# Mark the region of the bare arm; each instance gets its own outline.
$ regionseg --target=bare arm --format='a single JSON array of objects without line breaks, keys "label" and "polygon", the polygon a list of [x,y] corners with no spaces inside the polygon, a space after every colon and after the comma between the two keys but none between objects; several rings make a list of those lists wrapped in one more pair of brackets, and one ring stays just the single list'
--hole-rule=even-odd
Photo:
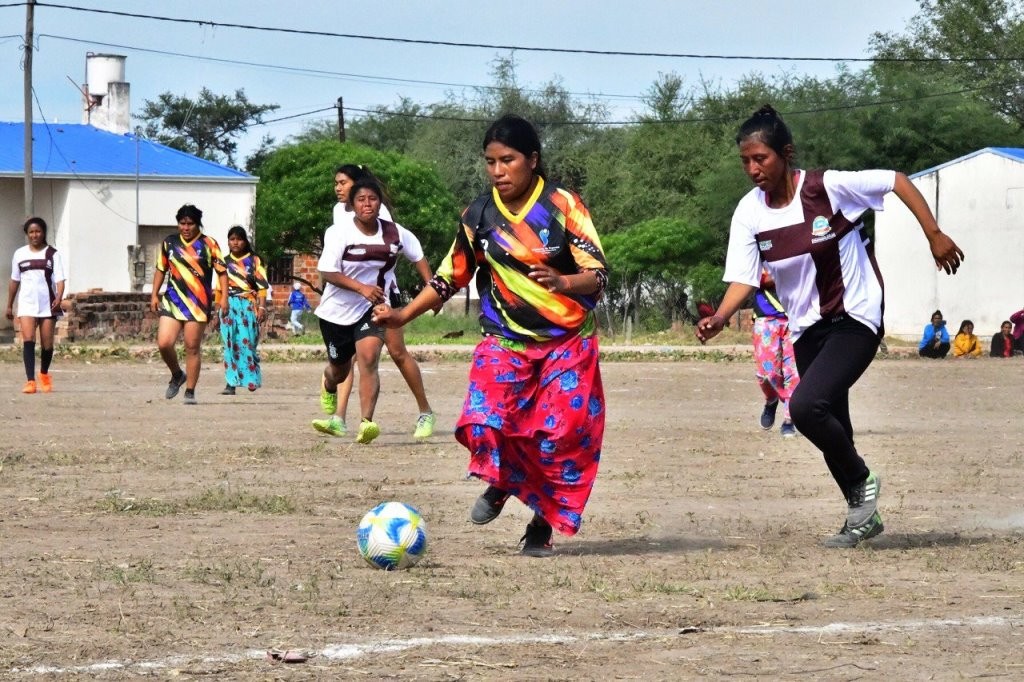
[{"label": "bare arm", "polygon": [[919,223],[928,241],[937,268],[944,271],[948,274],[955,274],[964,258],[964,254],[954,241],[941,231],[925,199],[918,189],[904,173],[897,172],[893,191],[913,214]]},{"label": "bare arm", "polygon": [[66,281],[61,280],[56,283],[56,294],[54,302],[51,307],[51,313],[56,314],[60,308],[64,295]]},{"label": "bare arm", "polygon": [[16,280],[12,279],[9,284],[8,300],[6,310],[6,315],[7,319],[12,320],[13,318],[13,304],[20,286],[20,282]]},{"label": "bare arm", "polygon": [[529,277],[552,292],[567,294],[588,295],[596,293],[599,289],[600,285],[597,274],[592,269],[573,274],[563,274],[547,265],[531,265]]},{"label": "bare arm", "polygon": [[377,305],[374,309],[372,320],[377,325],[395,328],[403,326],[428,310],[438,309],[443,302],[440,296],[430,285],[424,287],[418,295],[405,307],[398,309],[393,309],[385,304]]},{"label": "bare arm", "polygon": [[374,305],[384,302],[384,293],[382,287],[367,285],[362,283],[339,272],[331,272],[319,271],[320,277],[322,281],[331,283],[338,287],[355,292],[361,295]]},{"label": "bare arm", "polygon": [[717,335],[724,327],[728,318],[735,314],[750,295],[755,291],[755,287],[737,282],[731,282],[715,314],[700,320],[697,325],[695,331],[698,340],[703,343]]},{"label": "bare arm", "polygon": [[151,295],[151,309],[154,313],[158,312],[159,304],[159,292],[165,277],[165,272],[159,269],[155,269],[154,274],[154,278]]}]

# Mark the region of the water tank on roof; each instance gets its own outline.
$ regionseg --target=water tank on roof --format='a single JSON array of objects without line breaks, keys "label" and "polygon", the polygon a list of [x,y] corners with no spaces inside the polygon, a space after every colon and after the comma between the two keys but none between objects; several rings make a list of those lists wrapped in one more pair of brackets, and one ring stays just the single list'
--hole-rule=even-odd
[{"label": "water tank on roof", "polygon": [[108,93],[108,84],[112,82],[125,82],[125,65],[126,57],[122,55],[86,53],[86,86],[90,96],[102,98]]}]

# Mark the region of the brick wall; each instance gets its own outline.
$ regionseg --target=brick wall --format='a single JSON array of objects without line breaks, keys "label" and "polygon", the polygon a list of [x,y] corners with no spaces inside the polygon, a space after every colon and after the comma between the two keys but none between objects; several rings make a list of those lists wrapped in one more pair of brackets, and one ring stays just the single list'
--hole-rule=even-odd
[{"label": "brick wall", "polygon": [[150,310],[150,293],[138,293],[105,292],[101,290],[70,294],[63,303],[64,315],[56,324],[56,343],[86,340],[118,340],[140,338],[155,338],[157,315]]}]

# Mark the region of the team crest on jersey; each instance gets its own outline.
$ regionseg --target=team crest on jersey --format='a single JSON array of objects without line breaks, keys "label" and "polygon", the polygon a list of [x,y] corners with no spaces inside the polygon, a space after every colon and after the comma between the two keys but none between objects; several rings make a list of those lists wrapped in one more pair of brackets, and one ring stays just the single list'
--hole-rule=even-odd
[{"label": "team crest on jersey", "polygon": [[813,236],[818,237],[828,234],[831,230],[828,219],[822,216],[816,216],[812,222],[812,227],[811,231]]},{"label": "team crest on jersey", "polygon": [[765,252],[772,248],[772,240],[763,240],[758,242],[758,247],[760,251]]}]

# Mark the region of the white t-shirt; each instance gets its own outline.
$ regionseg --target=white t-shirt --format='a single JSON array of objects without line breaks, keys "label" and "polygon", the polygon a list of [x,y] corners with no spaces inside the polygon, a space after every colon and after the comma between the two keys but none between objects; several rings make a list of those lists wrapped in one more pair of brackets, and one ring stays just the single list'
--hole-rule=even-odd
[{"label": "white t-shirt", "polygon": [[48,318],[53,316],[52,305],[56,291],[56,284],[65,280],[64,268],[59,252],[54,251],[51,264],[53,273],[50,282],[46,278],[46,245],[39,251],[34,251],[26,244],[15,251],[12,258],[11,276],[14,281],[20,282],[17,298],[17,317],[27,317]]},{"label": "white t-shirt", "polygon": [[806,329],[821,319],[846,314],[877,332],[881,324],[882,285],[868,251],[868,242],[860,220],[865,210],[883,210],[883,196],[894,189],[895,171],[875,170],[852,172],[827,170],[822,177],[825,193],[818,198],[819,204],[803,192],[809,173],[801,171],[793,200],[786,207],[772,208],[766,204],[764,192],[756,187],[742,198],[733,214],[724,277],[724,281],[759,286],[762,264],[775,281],[778,296],[786,311],[794,341]]},{"label": "white t-shirt", "polygon": [[[322,272],[338,272],[364,284],[381,286],[386,296],[399,291],[394,272],[395,261],[382,273],[387,255],[397,252],[413,264],[425,258],[418,238],[397,223],[398,242],[389,246],[385,244],[383,231],[379,219],[377,232],[370,236],[364,234],[356,225],[351,213],[347,213],[348,218],[329,227],[325,233],[323,250],[318,263],[318,269]],[[339,325],[353,325],[371,308],[371,303],[359,293],[325,282],[324,291],[315,313],[320,318]]]}]

